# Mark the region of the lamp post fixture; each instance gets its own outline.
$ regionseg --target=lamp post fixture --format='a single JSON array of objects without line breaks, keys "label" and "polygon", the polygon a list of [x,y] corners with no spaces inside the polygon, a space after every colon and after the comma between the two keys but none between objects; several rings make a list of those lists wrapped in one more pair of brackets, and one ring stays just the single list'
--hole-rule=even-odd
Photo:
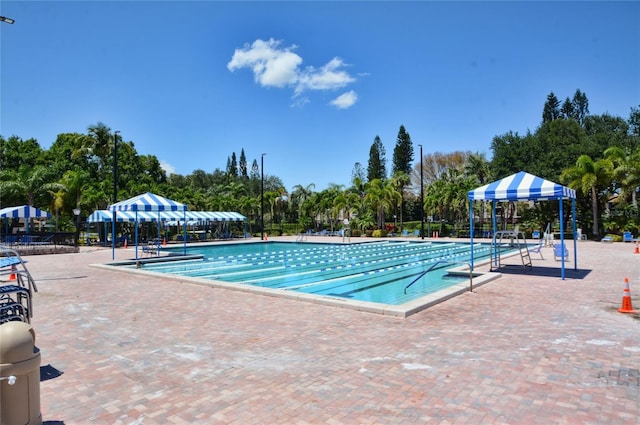
[{"label": "lamp post fixture", "polygon": [[422,146],[420,143],[420,200],[421,222],[421,239],[424,239],[424,201],[423,178],[423,157]]},{"label": "lamp post fixture", "polygon": [[5,22],[9,24],[14,24],[15,22],[15,20],[7,17],[1,16],[0,17],[0,21]]},{"label": "lamp post fixture", "polygon": [[[121,131],[115,131],[113,136],[114,140],[114,155],[113,178],[113,203],[115,204],[117,201],[117,168],[118,136]],[[112,259],[116,258],[115,257],[116,231],[116,213],[115,208],[112,215]]]},{"label": "lamp post fixture", "polygon": [[265,240],[264,235],[265,235],[264,228],[264,157],[267,153],[262,153],[261,156],[261,240]]},{"label": "lamp post fixture", "polygon": [[76,219],[76,230],[75,241],[74,246],[78,247],[78,242],[80,230],[80,216],[81,210],[77,207],[73,209],[73,214],[75,215]]}]

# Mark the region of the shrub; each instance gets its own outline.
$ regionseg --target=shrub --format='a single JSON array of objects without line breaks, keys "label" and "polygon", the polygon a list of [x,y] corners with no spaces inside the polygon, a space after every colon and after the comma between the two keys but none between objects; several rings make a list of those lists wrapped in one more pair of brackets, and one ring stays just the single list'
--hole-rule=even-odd
[{"label": "shrub", "polygon": [[383,229],[376,229],[375,231],[374,229],[371,236],[377,238],[386,237],[387,235],[387,231]]}]

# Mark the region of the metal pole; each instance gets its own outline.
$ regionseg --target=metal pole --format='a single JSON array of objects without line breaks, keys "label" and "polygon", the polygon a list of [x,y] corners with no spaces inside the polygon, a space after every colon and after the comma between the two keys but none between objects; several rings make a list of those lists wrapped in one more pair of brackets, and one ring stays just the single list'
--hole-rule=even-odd
[{"label": "metal pole", "polygon": [[[113,178],[113,203],[115,204],[117,201],[117,162],[118,142],[117,138],[120,131],[114,131],[114,155]],[[115,238],[116,230],[116,212],[114,208],[112,216],[112,259],[115,259],[115,246],[116,242]]]},{"label": "metal pole", "polygon": [[73,212],[76,218],[76,224],[75,239],[74,246],[78,247],[78,242],[80,231],[80,216],[81,210],[77,207],[73,209]]},{"label": "metal pole", "polygon": [[261,157],[261,240],[264,240],[264,154],[262,154]]},{"label": "metal pole", "polygon": [[420,143],[420,200],[421,222],[421,239],[424,239],[424,201],[423,178],[423,157],[422,146]]}]

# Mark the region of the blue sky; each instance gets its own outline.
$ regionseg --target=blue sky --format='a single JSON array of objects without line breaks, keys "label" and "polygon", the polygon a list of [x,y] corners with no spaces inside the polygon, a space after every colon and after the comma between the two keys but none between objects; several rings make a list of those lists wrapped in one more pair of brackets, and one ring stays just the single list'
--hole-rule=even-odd
[{"label": "blue sky", "polygon": [[367,165],[369,149],[377,134],[386,148],[389,169],[399,127],[403,124],[412,138],[417,162],[421,143],[424,154],[460,150],[490,153],[492,137],[514,130],[522,134],[539,126],[545,98],[552,90],[561,101],[579,88],[588,96],[591,114],[607,113],[628,119],[630,107],[640,105],[640,2],[564,2],[298,1],[273,2],[167,1],[1,1],[0,14],[15,19],[15,24],[0,23],[0,135],[37,139],[43,148],[49,148],[59,133],[87,133],[87,127],[101,121],[133,143],[139,153],[156,155],[168,171],[186,175],[199,168],[207,172],[225,168],[228,156],[244,148],[249,163],[264,154],[265,174],[279,176],[289,191],[296,183],[322,190],[330,183],[349,186],[355,161]]}]

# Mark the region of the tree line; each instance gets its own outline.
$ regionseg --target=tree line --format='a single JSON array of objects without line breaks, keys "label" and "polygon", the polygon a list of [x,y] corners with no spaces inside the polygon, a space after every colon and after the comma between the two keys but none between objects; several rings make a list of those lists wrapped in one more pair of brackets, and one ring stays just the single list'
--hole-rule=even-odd
[{"label": "tree line", "polygon": [[[0,136],[0,207],[27,204],[47,209],[55,216],[56,226],[63,230],[74,229],[73,208],[81,208],[83,219],[95,209],[104,209],[116,199],[121,200],[149,191],[189,205],[190,210],[238,211],[248,218],[249,232],[260,232],[264,216],[264,225],[271,233],[325,229],[334,230],[346,217],[355,233],[377,231],[380,236],[389,231],[403,231],[406,222],[416,229],[423,215],[443,232],[468,228],[468,190],[523,170],[543,178],[565,184],[578,191],[577,221],[596,238],[608,232],[639,229],[637,194],[640,183],[640,107],[632,107],[627,119],[606,114],[590,115],[587,95],[578,89],[561,103],[553,92],[546,97],[538,128],[522,135],[512,131],[494,137],[490,144],[491,160],[482,152],[431,152],[415,160],[413,143],[407,129],[400,125],[388,172],[385,146],[378,135],[373,138],[366,167],[356,160],[349,185],[333,184],[321,191],[315,191],[315,185],[295,185],[288,191],[276,175],[264,175],[264,187],[257,159],[248,160],[243,149],[237,157],[235,151],[228,156],[226,170],[195,170],[189,175],[167,174],[155,155],[138,155],[133,141],[124,141],[103,122],[89,126],[86,133],[61,133],[49,149],[42,149],[37,140]],[[517,218],[531,227],[540,228],[557,218],[557,204],[506,203],[500,209],[502,223]],[[113,193],[114,150],[117,142],[117,194]],[[477,214],[485,218],[485,208],[479,204]]]}]

